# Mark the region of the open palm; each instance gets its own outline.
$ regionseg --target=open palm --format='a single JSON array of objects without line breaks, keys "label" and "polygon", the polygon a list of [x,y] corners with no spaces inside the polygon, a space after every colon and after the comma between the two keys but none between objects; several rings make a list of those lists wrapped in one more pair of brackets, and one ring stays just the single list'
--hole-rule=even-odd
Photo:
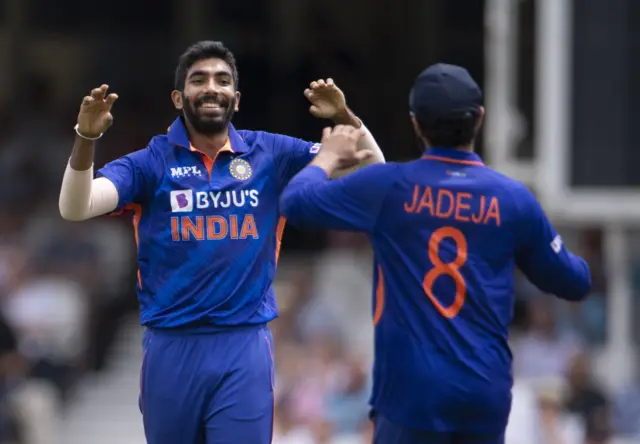
[{"label": "open palm", "polygon": [[112,93],[107,96],[108,85],[102,85],[101,87],[93,89],[90,96],[84,97],[80,109],[78,117],[78,132],[84,136],[89,137],[97,137],[108,129],[113,122],[113,117],[111,113],[111,109],[118,97],[117,95]]},{"label": "open palm", "polygon": [[344,94],[335,84],[331,78],[326,81],[321,79],[311,83],[309,88],[305,89],[304,95],[311,103],[309,110],[312,115],[319,118],[330,119],[342,111],[346,108],[346,102]]}]

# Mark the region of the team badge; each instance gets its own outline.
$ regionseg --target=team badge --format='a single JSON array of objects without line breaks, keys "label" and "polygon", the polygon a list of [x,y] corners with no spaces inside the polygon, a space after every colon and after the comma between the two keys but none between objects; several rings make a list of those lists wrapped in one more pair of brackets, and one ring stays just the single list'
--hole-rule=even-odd
[{"label": "team badge", "polygon": [[243,159],[237,158],[231,162],[230,167],[230,172],[233,177],[239,180],[246,180],[250,178],[252,174],[252,169],[249,163]]}]

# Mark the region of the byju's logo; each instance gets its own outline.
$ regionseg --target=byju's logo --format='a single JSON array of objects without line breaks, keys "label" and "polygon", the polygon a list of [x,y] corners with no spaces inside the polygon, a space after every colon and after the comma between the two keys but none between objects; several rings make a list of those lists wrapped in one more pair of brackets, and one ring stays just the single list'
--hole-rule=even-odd
[{"label": "byju's logo", "polygon": [[171,208],[172,212],[189,212],[193,211],[193,190],[175,190],[170,192],[170,198]]},{"label": "byju's logo", "polygon": [[201,170],[196,166],[186,166],[184,167],[175,167],[170,169],[171,177],[176,178],[183,178],[195,176],[201,176],[202,174]]}]

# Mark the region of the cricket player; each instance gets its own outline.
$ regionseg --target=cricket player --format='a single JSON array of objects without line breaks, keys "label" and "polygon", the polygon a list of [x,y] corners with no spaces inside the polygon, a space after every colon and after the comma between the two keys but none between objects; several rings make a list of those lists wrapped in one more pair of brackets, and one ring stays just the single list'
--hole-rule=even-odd
[{"label": "cricket player", "polygon": [[485,166],[479,156],[473,152],[473,144],[484,115],[481,90],[464,68],[439,63],[426,69],[417,78],[410,94],[411,117],[416,133],[427,148],[422,157],[412,162],[374,165],[335,181],[326,180],[337,168],[354,162],[361,130],[342,126],[325,130],[322,152],[291,181],[281,196],[281,210],[291,223],[301,228],[348,230],[368,233],[375,253],[373,322],[375,326],[374,386],[371,402],[375,428],[375,444],[502,444],[511,406],[512,356],[506,339],[514,305],[514,269],[517,265],[540,290],[574,302],[583,299],[590,290],[590,271],[584,260],[568,251],[531,192],[525,186]]},{"label": "cricket player", "polygon": [[[279,211],[279,195],[290,179],[321,151],[321,145],[281,135],[235,129],[229,121],[239,108],[238,72],[233,54],[220,42],[205,41],[194,44],[180,57],[175,76],[175,88],[170,97],[180,114],[165,134],[152,138],[147,147],[119,158],[93,174],[94,144],[112,124],[111,108],[117,98],[104,84],[82,100],[76,127],[77,136],[63,180],[59,203],[61,215],[68,220],[79,221],[114,212],[132,210],[139,266],[137,285],[142,325],[147,327],[144,336],[140,404],[148,444],[265,444],[271,442],[274,398],[273,389],[274,370],[272,338],[266,324],[278,315],[272,285],[285,221]],[[311,103],[310,112],[316,116],[358,126],[366,135],[361,140],[358,159],[372,163],[385,160],[375,142],[346,105],[342,92],[328,79],[311,83],[304,93]]]}]

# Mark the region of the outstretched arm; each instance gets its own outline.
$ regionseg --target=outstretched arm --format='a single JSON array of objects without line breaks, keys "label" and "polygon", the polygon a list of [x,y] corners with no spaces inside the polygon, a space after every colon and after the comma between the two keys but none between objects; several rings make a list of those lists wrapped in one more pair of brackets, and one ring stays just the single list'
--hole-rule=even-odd
[{"label": "outstretched arm", "polygon": [[365,168],[347,176],[336,180],[327,180],[339,168],[348,168],[360,162],[371,153],[356,150],[357,142],[362,135],[362,131],[349,126],[338,125],[334,128],[325,128],[323,140],[323,149],[311,163],[292,179],[281,195],[280,206],[282,214],[295,226],[302,229],[319,228],[368,232],[373,231],[386,196],[394,180],[394,165],[380,164]]}]

